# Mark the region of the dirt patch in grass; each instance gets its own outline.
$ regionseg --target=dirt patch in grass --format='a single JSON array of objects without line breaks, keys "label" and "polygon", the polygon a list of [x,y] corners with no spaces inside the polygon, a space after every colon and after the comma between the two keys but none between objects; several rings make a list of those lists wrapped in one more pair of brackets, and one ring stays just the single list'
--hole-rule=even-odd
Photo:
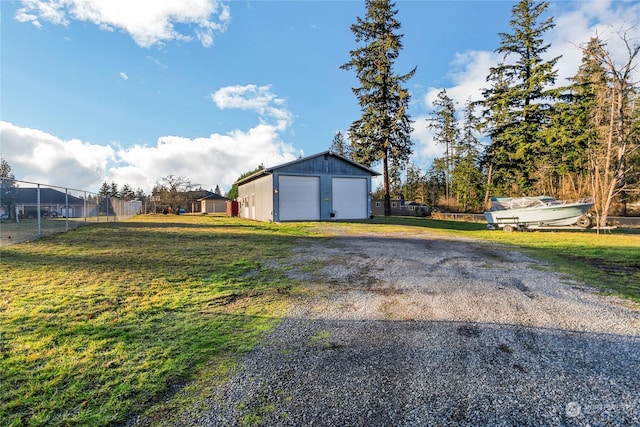
[{"label": "dirt patch in grass", "polygon": [[613,274],[625,276],[626,275],[640,275],[640,264],[631,264],[602,259],[581,257],[571,257],[583,263],[591,266],[608,274]]}]

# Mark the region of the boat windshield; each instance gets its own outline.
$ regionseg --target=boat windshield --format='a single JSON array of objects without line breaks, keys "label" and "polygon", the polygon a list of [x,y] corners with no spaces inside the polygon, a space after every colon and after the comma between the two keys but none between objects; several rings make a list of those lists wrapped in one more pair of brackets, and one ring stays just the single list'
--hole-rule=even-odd
[{"label": "boat windshield", "polygon": [[511,209],[532,208],[551,205],[560,203],[555,198],[547,196],[541,196],[537,197],[521,197],[517,198],[499,197],[492,197],[492,203],[491,210],[504,210]]}]

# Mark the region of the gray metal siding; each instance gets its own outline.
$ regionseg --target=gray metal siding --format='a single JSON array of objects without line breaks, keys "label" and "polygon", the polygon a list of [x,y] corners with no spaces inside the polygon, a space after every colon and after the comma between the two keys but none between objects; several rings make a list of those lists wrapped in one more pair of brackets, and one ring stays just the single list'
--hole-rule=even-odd
[{"label": "gray metal siding", "polygon": [[372,175],[365,170],[341,159],[329,155],[325,155],[301,160],[301,161],[286,165],[278,169],[278,173],[285,174],[316,175],[333,175],[356,176],[370,177]]},{"label": "gray metal siding", "polygon": [[239,213],[241,217],[263,221],[273,221],[273,184],[272,175],[267,175],[258,179],[239,186],[238,189]]},{"label": "gray metal siding", "polygon": [[[331,214],[334,208],[333,205],[333,178],[354,178],[354,175],[345,175],[313,174],[304,174],[282,173],[280,171],[273,173],[274,188],[278,188],[279,180],[281,176],[298,176],[319,177],[320,181],[320,187],[319,191],[320,197],[320,220],[329,220],[333,218]],[[361,219],[367,219],[372,212],[371,199],[369,192],[371,188],[371,175],[363,175],[356,178],[366,178],[366,192],[365,196],[366,202],[366,212]],[[273,217],[273,221],[280,221],[280,213],[276,208]],[[279,194],[275,194],[273,206],[279,206]]]},{"label": "gray metal siding", "polygon": [[206,199],[201,201],[201,213],[213,213],[226,212],[226,200],[217,199],[215,200],[208,200]]},{"label": "gray metal siding", "polygon": [[279,176],[319,177],[320,220],[330,220],[333,207],[333,178],[366,178],[366,192],[365,196],[367,203],[366,213],[363,219],[368,217],[371,212],[371,199],[370,195],[372,176],[375,172],[330,154],[324,154],[296,161],[269,169],[266,175],[260,176],[239,185],[239,212],[240,216],[263,221],[280,221],[279,204]]},{"label": "gray metal siding", "polygon": [[320,182],[320,177],[316,175],[307,175],[277,174],[277,187],[279,190],[277,199],[276,210],[274,214],[280,221],[317,220],[321,219]]}]

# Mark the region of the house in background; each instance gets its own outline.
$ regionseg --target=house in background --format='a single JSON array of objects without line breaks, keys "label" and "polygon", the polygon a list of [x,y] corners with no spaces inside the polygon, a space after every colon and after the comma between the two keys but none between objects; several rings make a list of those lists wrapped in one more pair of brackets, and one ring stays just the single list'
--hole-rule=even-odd
[{"label": "house in background", "polygon": [[191,190],[184,193],[185,199],[185,204],[181,207],[188,213],[198,213],[202,212],[202,200],[214,195],[216,195],[216,193],[206,190],[201,189],[197,190]]},{"label": "house in background", "polygon": [[[38,201],[40,208],[40,214],[46,216],[62,216],[70,218],[85,216],[85,211],[86,205],[85,200],[52,188],[18,188],[15,188],[15,206],[18,213],[21,217],[34,218],[38,217]],[[95,215],[95,206],[92,211]]]},{"label": "house in background", "polygon": [[375,171],[330,151],[324,152],[303,158],[284,164],[264,169],[254,174],[237,181],[238,189],[239,213],[241,217],[263,221],[308,221],[338,219],[366,219],[372,216],[371,197],[371,177],[381,175]]},{"label": "house in background", "polygon": [[[412,216],[425,217],[431,215],[431,209],[429,206],[412,201],[408,202],[402,199],[390,199],[391,215],[396,216]],[[373,199],[372,205],[373,216],[384,216],[384,199]]]},{"label": "house in background", "polygon": [[200,204],[200,212],[204,214],[207,213],[225,213],[227,208],[227,201],[230,201],[227,198],[215,193],[213,193],[208,195],[197,200]]}]

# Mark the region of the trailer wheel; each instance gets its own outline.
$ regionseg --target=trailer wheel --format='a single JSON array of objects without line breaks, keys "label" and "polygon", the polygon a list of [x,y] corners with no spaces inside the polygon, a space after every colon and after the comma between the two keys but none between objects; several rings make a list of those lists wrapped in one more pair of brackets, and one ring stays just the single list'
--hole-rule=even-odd
[{"label": "trailer wheel", "polygon": [[504,231],[507,232],[512,232],[516,229],[513,226],[509,225],[505,225],[503,228]]},{"label": "trailer wheel", "polygon": [[590,228],[592,225],[592,219],[589,215],[584,215],[577,219],[576,225],[581,228]]}]

